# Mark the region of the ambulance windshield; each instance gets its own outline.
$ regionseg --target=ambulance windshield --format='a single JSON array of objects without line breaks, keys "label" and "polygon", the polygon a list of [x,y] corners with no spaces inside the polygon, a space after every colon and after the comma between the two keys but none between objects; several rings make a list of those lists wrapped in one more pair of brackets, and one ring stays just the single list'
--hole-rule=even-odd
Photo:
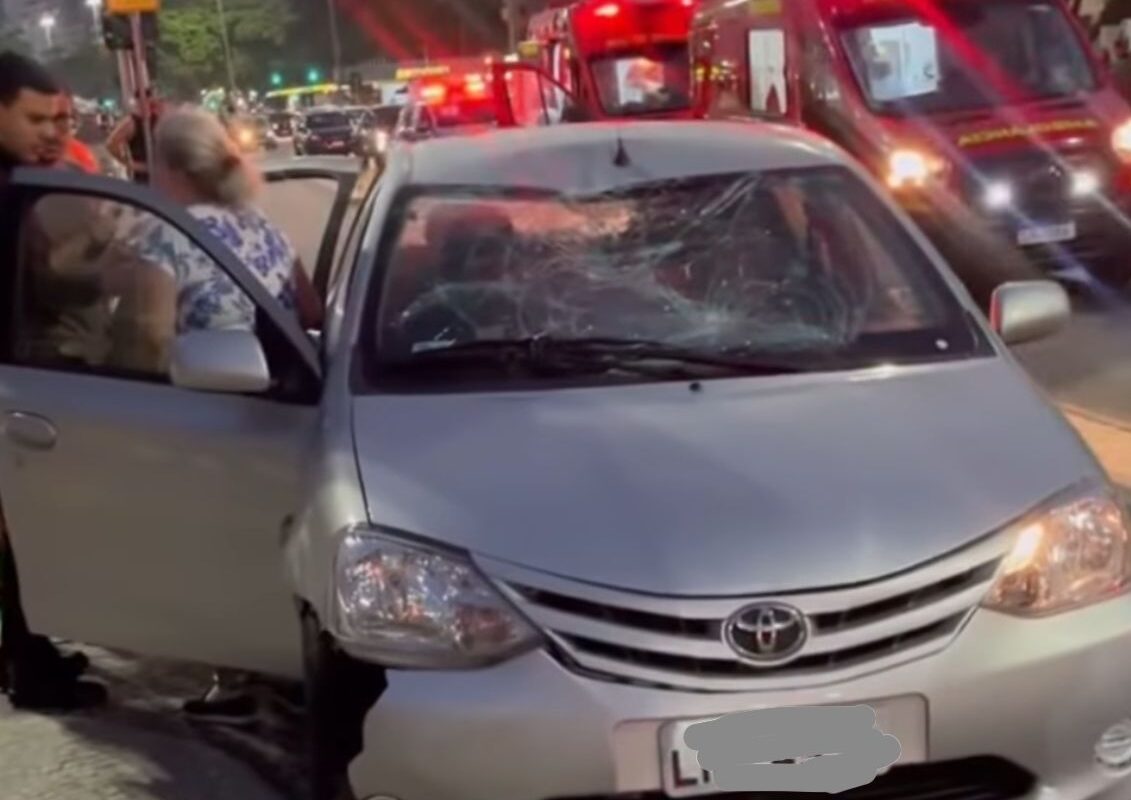
[{"label": "ambulance windshield", "polygon": [[880,113],[911,115],[980,110],[1010,102],[1077,96],[1095,88],[1095,77],[1081,44],[1062,10],[1050,0],[972,2],[955,0],[939,6],[944,16],[934,24],[908,16],[852,25],[841,32],[841,39],[858,82],[869,104]]},{"label": "ambulance windshield", "polygon": [[613,116],[680,110],[689,107],[690,67],[686,43],[655,48],[646,53],[618,53],[599,56],[591,60],[590,64],[602,106],[606,114]]}]

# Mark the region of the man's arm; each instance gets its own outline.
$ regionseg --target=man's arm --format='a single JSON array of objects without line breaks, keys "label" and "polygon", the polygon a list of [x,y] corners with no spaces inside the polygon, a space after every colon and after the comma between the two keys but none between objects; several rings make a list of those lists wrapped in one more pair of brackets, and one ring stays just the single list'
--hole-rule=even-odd
[{"label": "man's arm", "polygon": [[108,137],[105,144],[107,151],[125,165],[130,166],[130,161],[128,149],[128,143],[135,133],[135,124],[132,116],[127,116],[114,128]]}]

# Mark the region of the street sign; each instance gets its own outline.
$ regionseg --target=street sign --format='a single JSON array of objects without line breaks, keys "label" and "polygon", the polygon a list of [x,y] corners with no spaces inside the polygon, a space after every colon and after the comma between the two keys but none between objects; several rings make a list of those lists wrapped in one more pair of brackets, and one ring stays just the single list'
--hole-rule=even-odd
[{"label": "street sign", "polygon": [[106,10],[111,14],[119,15],[123,14],[146,13],[151,13],[158,12],[160,8],[160,0],[106,0]]}]

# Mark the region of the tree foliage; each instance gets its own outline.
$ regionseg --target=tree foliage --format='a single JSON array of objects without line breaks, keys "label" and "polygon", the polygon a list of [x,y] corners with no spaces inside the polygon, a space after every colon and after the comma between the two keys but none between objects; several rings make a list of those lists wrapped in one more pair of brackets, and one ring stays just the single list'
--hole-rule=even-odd
[{"label": "tree foliage", "polygon": [[[203,86],[227,83],[227,74],[219,9],[216,0],[167,0],[160,15],[161,69],[173,83]],[[237,83],[256,83],[262,80],[262,56],[285,45],[296,17],[288,0],[223,0],[224,14],[231,46],[233,66]]]},{"label": "tree foliage", "polygon": [[13,51],[25,54],[29,54],[32,49],[24,34],[22,29],[18,26],[13,24],[0,24],[0,52]]}]

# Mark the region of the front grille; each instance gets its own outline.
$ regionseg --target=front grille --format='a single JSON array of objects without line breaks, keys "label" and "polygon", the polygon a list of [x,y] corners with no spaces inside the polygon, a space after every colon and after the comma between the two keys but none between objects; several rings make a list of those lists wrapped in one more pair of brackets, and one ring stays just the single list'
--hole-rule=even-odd
[{"label": "front grille", "polygon": [[[992,757],[975,757],[958,760],[899,766],[878,777],[871,783],[836,795],[837,799],[850,800],[1013,800],[1027,796],[1037,783],[1033,775],[1008,761]],[[777,792],[711,794],[708,800],[797,800],[800,794]],[[667,795],[662,792],[639,793],[578,797],[558,797],[551,800],[666,800]]]},{"label": "front grille", "polygon": [[[665,597],[599,587],[489,559],[480,559],[480,564],[506,594],[551,638],[560,659],[569,667],[594,677],[690,691],[723,692],[802,687],[843,680],[934,653],[948,644],[986,593],[1008,543],[996,535],[935,561],[889,577],[854,586],[785,594],[722,598]],[[739,609],[758,601],[784,602],[804,613],[811,636],[792,660],[772,666],[749,663],[732,649],[723,633],[728,619]]]},{"label": "front grille", "polygon": [[[1076,237],[1065,242],[1024,246],[1023,251],[1033,264],[1046,269],[1067,269],[1101,260],[1112,252],[1113,244],[1126,235],[1121,211],[1103,198],[1110,195],[1115,176],[1115,166],[1109,158],[1097,152],[1051,153],[1038,150],[979,158],[969,162],[960,182],[961,194],[976,208],[983,208],[983,195],[988,184],[1001,181],[1012,187],[1013,199],[1011,207],[1000,211],[985,210],[985,216],[994,231],[1006,242],[1014,242],[1018,230],[1023,226],[1059,224],[1071,221],[1076,224]],[[1090,172],[1099,178],[1099,195],[1080,197],[1072,196],[1072,174],[1080,171]]]},{"label": "front grille", "polygon": [[1040,150],[1031,150],[1016,153],[978,158],[970,161],[961,180],[963,193],[976,207],[981,205],[983,193],[987,184],[1003,181],[1013,189],[1013,210],[1020,216],[1039,221],[1053,221],[1066,219],[1077,203],[1071,194],[1073,172],[1088,171],[1098,176],[1101,191],[1111,188],[1114,175],[1113,166],[1107,158],[1096,152],[1052,153]]}]

